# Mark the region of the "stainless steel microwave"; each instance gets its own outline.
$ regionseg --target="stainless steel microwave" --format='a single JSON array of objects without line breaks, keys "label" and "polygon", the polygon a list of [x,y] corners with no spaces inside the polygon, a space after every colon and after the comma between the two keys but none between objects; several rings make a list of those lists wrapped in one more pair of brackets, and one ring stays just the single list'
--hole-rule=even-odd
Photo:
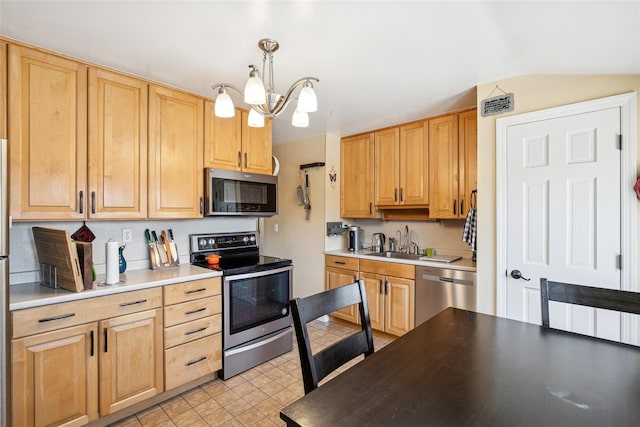
[{"label": "stainless steel microwave", "polygon": [[277,176],[265,175],[211,168],[205,168],[205,216],[272,216],[278,213],[277,208]]}]

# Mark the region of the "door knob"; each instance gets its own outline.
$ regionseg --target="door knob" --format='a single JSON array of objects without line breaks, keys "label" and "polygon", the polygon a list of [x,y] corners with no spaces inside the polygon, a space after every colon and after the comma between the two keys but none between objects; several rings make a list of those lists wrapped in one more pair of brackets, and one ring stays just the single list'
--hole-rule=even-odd
[{"label": "door knob", "polygon": [[510,273],[511,277],[515,279],[522,279],[526,281],[530,281],[530,278],[525,278],[519,270],[512,270]]}]

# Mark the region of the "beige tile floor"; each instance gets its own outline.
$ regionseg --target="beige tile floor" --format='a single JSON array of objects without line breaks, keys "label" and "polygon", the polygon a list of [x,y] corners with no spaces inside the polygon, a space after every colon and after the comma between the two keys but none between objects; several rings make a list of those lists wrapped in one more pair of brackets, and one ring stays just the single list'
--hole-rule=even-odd
[{"label": "beige tile floor", "polygon": [[[225,381],[218,379],[211,381],[111,425],[119,427],[150,426],[187,426],[191,427],[210,426],[281,426],[285,424],[279,417],[280,409],[304,395],[302,378],[296,342],[294,337],[294,350]],[[352,328],[334,321],[324,322],[316,320],[308,325],[314,352],[354,332]],[[375,335],[374,340],[374,348],[378,350],[390,342],[390,338]],[[324,380],[324,382],[362,360],[360,356],[342,367]]]}]

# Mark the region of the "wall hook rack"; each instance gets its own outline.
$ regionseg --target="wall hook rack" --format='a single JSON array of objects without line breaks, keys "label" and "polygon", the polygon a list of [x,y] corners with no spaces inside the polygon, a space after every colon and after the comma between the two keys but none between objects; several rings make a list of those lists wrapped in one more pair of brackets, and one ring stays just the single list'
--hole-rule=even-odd
[{"label": "wall hook rack", "polygon": [[325,166],[325,162],[314,162],[316,163],[312,163],[300,165],[300,170],[302,170],[315,167],[323,167]]}]

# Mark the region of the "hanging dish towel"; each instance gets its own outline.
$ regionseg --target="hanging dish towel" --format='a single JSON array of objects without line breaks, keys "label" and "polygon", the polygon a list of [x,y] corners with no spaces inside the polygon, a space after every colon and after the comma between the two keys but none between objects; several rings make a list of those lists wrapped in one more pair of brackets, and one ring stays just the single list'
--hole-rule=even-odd
[{"label": "hanging dish towel", "polygon": [[477,230],[476,223],[476,208],[472,206],[469,210],[465,220],[464,229],[462,239],[463,242],[470,244],[472,251],[475,252],[476,250],[476,234]]}]

